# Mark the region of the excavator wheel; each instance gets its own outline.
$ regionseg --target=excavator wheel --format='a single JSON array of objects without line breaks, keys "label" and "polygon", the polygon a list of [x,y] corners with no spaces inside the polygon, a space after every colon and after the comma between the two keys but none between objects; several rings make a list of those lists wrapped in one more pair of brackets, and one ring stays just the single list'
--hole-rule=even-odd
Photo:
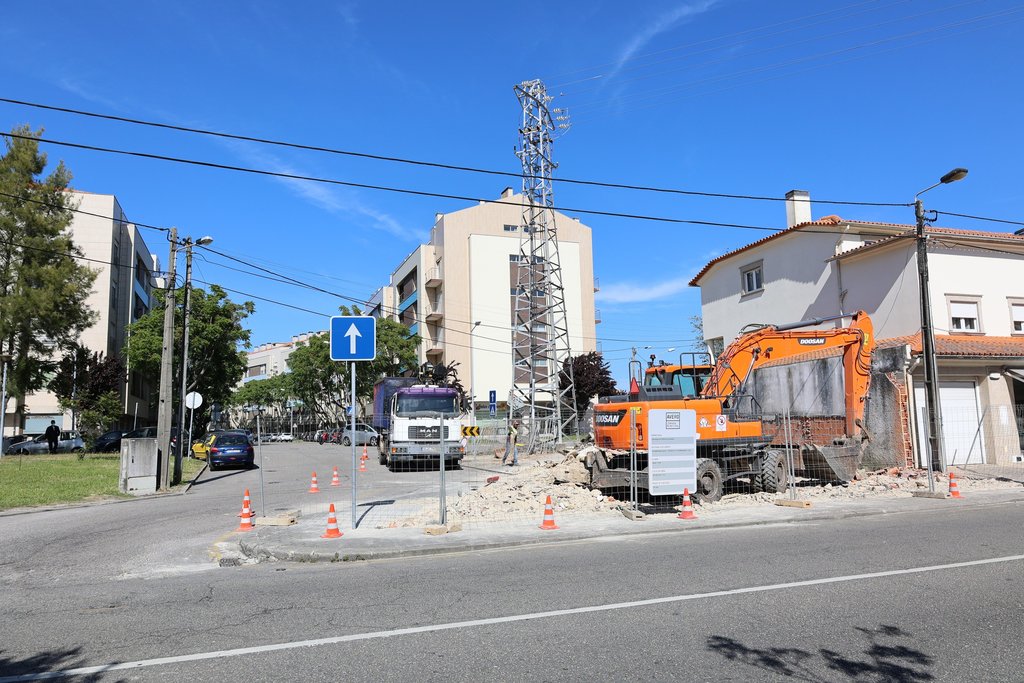
[{"label": "excavator wheel", "polygon": [[713,459],[698,459],[696,476],[697,488],[693,495],[697,502],[714,502],[720,500],[723,494],[723,479],[720,467]]},{"label": "excavator wheel", "polygon": [[781,452],[774,450],[763,451],[761,460],[762,466],[761,473],[755,479],[755,491],[763,491],[769,493],[781,493],[786,491],[788,480],[786,465]]}]

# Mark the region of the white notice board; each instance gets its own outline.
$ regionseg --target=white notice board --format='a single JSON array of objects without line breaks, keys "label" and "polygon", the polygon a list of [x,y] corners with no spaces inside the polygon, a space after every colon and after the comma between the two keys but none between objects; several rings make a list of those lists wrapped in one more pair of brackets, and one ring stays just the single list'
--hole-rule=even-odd
[{"label": "white notice board", "polygon": [[651,495],[682,495],[686,487],[692,494],[696,489],[697,443],[696,410],[679,410],[653,409],[648,411],[648,489]]}]

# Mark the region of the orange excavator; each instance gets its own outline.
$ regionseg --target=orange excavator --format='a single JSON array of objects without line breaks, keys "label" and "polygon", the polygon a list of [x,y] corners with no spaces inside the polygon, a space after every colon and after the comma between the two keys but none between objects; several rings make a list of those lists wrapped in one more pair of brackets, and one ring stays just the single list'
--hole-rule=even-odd
[{"label": "orange excavator", "polygon": [[[594,410],[595,451],[586,458],[596,488],[627,486],[632,479],[641,488],[647,488],[647,413],[651,408],[695,410],[697,419],[698,445],[697,497],[717,501],[726,482],[743,479],[756,491],[778,492],[785,489],[788,469],[784,461],[788,450],[801,471],[830,472],[835,480],[850,480],[860,462],[861,445],[866,436],[862,426],[870,379],[870,360],[874,345],[872,322],[861,310],[851,316],[835,316],[781,325],[748,326],[711,366],[699,364],[669,366],[650,363],[641,381],[632,361],[628,394],[600,398]],[[779,416],[784,413],[801,422],[797,432],[779,429]],[[852,318],[849,326],[829,329],[805,329],[847,317]],[[632,451],[636,450],[636,478],[630,468]]]}]

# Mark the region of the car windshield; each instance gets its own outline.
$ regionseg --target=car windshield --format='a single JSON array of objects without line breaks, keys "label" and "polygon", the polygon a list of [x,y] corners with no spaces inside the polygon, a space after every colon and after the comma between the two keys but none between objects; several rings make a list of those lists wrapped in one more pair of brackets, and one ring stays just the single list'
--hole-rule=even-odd
[{"label": "car windshield", "polygon": [[217,437],[216,441],[216,445],[221,446],[225,446],[246,445],[248,441],[247,437],[243,434],[225,434]]},{"label": "car windshield", "polygon": [[435,416],[439,413],[443,413],[447,417],[453,417],[458,415],[455,396],[404,394],[398,396],[397,400],[396,417]]}]

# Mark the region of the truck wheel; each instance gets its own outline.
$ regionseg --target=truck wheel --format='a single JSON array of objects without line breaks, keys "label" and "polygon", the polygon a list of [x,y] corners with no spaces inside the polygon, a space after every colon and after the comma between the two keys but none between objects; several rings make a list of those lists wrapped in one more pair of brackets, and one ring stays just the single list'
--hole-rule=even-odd
[{"label": "truck wheel", "polygon": [[710,459],[698,459],[696,476],[697,482],[697,490],[694,496],[697,502],[714,502],[720,500],[723,494],[723,480],[721,470],[717,463]]},{"label": "truck wheel", "polygon": [[[788,480],[786,466],[780,451],[770,450],[763,453],[761,474],[754,480],[760,480],[760,490],[770,493],[781,493],[786,491]],[[755,491],[758,488],[755,482]]]},{"label": "truck wheel", "polygon": [[378,449],[378,459],[380,466],[387,466],[387,456],[386,452],[381,449]]}]

